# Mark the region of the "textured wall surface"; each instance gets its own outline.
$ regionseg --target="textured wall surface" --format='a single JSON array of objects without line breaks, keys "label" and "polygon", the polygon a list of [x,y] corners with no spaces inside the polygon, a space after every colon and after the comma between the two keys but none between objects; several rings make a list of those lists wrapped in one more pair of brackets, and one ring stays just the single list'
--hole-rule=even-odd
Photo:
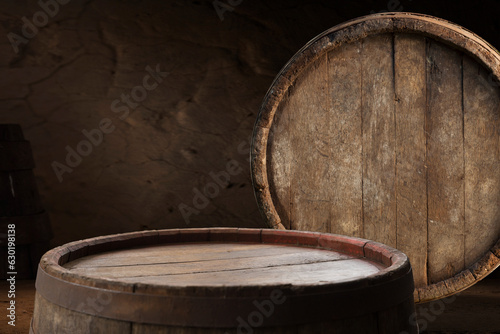
[{"label": "textured wall surface", "polygon": [[274,77],[290,57],[311,38],[334,25],[355,17],[389,9],[428,13],[454,21],[477,33],[495,46],[500,48],[499,23],[495,16],[500,7],[494,0],[459,5],[455,1],[425,2],[415,0],[367,1],[267,1],[261,0],[175,1],[97,1],[63,0],[25,1],[1,0],[0,9],[0,123],[19,123],[23,128],[27,139],[31,141],[37,167],[35,172],[45,208],[49,211],[55,235],[53,245],[92,236],[145,229],[209,226],[233,226],[260,227],[264,226],[256,205],[250,183],[248,160],[249,137],[261,102]]}]

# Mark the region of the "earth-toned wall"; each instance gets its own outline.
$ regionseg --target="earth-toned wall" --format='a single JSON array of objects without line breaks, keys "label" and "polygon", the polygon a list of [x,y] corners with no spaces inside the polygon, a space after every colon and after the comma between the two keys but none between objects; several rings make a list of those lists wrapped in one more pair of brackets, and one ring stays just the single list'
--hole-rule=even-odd
[{"label": "earth-toned wall", "polygon": [[265,227],[256,205],[251,185],[248,161],[249,138],[262,100],[273,79],[287,60],[311,38],[334,25],[355,17],[381,11],[409,11],[430,14],[456,22],[477,33],[498,48],[500,43],[499,3],[491,0],[470,2],[401,0],[377,1],[268,1],[261,0],[171,1],[107,1],[56,0],[28,1],[2,0],[0,10],[0,123],[18,123],[23,127],[26,138],[31,141],[37,166],[35,172],[44,205],[50,215],[55,236],[52,245],[93,236],[146,229],[211,226]]}]

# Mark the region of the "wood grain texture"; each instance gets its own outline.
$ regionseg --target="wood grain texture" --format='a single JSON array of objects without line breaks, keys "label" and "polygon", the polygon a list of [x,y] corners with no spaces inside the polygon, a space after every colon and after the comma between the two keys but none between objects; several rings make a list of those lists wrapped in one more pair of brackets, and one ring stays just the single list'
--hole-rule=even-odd
[{"label": "wood grain texture", "polygon": [[[378,243],[335,235],[307,232],[225,228],[138,232],[88,239],[61,246],[47,253],[42,260],[36,284],[37,294],[32,329],[36,334],[57,333],[221,333],[240,332],[269,333],[384,333],[384,325],[379,316],[395,318],[403,324],[415,309],[406,309],[406,301],[412,297],[413,283],[408,258],[400,252]],[[407,321],[404,331],[417,334],[417,328]]]},{"label": "wood grain texture", "polygon": [[[46,334],[50,333],[67,334],[119,334],[130,333],[131,323],[93,316],[80,312],[76,312],[59,306],[48,301],[37,292],[35,299],[35,305],[33,318],[34,334]],[[95,300],[90,299],[86,301],[81,300],[81,308],[99,308],[104,306]]]},{"label": "wood grain texture", "polygon": [[[273,122],[273,126],[269,132],[270,141],[267,150],[270,177],[269,179],[271,192],[271,196],[276,199],[275,204],[276,210],[285,228],[290,229],[291,199],[291,158],[291,154],[289,122],[290,113],[286,112],[278,112]],[[288,99],[279,106],[280,110],[285,110],[289,108]]]},{"label": "wood grain texture", "polygon": [[[293,88],[290,92],[289,110],[290,116],[289,132],[295,134],[290,138],[291,151],[290,158],[291,190],[290,229],[327,232],[330,228],[330,201],[333,189],[330,184],[332,178],[329,174],[330,147],[329,114],[327,72],[327,57],[322,57],[305,69],[300,79],[295,83]],[[309,122],[314,118],[316,122]]]},{"label": "wood grain texture", "polygon": [[[491,79],[489,73],[470,57],[464,57],[463,66],[464,118],[465,178],[465,247],[464,251],[465,263],[467,267],[479,260],[484,254],[481,248],[476,246],[479,239],[489,249],[500,239],[500,180],[498,176],[500,169],[500,93],[498,87]],[[498,223],[492,226],[490,222]]]},{"label": "wood grain texture", "polygon": [[426,101],[426,70],[425,38],[417,35],[396,34],[394,38],[395,86],[396,157],[396,200],[397,211],[396,215],[397,231],[396,247],[407,254],[411,254],[411,260],[414,273],[415,285],[420,286],[427,284],[427,175],[425,163],[426,149],[425,121]]},{"label": "wood grain texture", "polygon": [[362,70],[359,56],[362,46],[360,42],[346,44],[328,53],[328,72],[329,94],[331,107],[329,111],[330,125],[329,175],[332,192],[331,205],[331,220],[330,233],[363,237],[363,208],[362,203],[363,195],[362,145],[361,82]]},{"label": "wood grain texture", "polygon": [[396,220],[395,171],[395,136],[393,47],[392,34],[383,34],[363,41],[362,62],[362,108],[363,130],[363,205],[364,227],[363,237],[372,240],[376,240],[392,247],[396,246],[397,229]]},{"label": "wood grain texture", "polygon": [[429,283],[436,283],[455,275],[464,269],[464,170],[463,125],[461,54],[441,44],[429,41],[427,53],[428,107],[426,125],[427,139],[428,193],[428,276]]},{"label": "wood grain texture", "polygon": [[68,263],[64,266],[74,274],[95,278],[114,279],[126,282],[133,282],[147,284],[165,284],[183,286],[195,285],[206,286],[290,284],[315,284],[359,279],[377,273],[383,266],[336,252],[286,246],[223,244],[205,244],[158,246],[131,250],[111,252],[89,256]]},{"label": "wood grain texture", "polygon": [[[286,126],[268,138],[262,130],[252,150],[252,171],[259,206],[270,226],[313,231],[328,231],[375,240],[403,250],[414,264],[414,274],[418,290],[416,295],[422,302],[446,296],[472,285],[475,281],[461,274],[465,269],[477,274],[476,281],[492,271],[500,262],[489,255],[498,253],[500,233],[499,116],[500,87],[497,83],[500,76],[500,55],[483,40],[465,29],[446,21],[420,14],[392,13],[367,16],[332,28],[312,40],[293,57],[282,70],[265,98],[255,129],[275,128],[274,120],[288,122]],[[274,158],[277,151],[269,151],[266,156],[259,154],[261,145],[276,147],[280,143],[280,155]],[[290,171],[290,189],[266,189],[287,184],[285,168]],[[288,209],[279,205],[280,217],[272,203],[293,203]],[[267,164],[267,169],[279,168],[276,172],[256,167],[266,163],[266,157],[274,164]],[[325,84],[323,60],[326,56],[328,71]],[[278,182],[266,180],[279,174],[281,178]],[[323,88],[328,87],[327,102]]]}]

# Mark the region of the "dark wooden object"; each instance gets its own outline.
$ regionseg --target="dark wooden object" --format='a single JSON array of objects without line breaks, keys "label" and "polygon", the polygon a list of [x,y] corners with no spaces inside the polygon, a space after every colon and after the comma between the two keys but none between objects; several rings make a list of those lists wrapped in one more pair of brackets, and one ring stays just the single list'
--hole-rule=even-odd
[{"label": "dark wooden object", "polygon": [[36,334],[59,333],[223,333],[401,333],[418,333],[411,317],[414,311],[412,273],[408,258],[401,252],[372,241],[329,234],[264,229],[210,228],[137,232],[77,241],[51,250],[42,258],[36,283],[37,292],[31,332]]},{"label": "dark wooden object", "polygon": [[275,79],[264,100],[254,131],[251,156],[253,182],[259,206],[270,227],[335,233],[374,240],[399,249],[408,255],[413,266],[416,286],[415,301],[423,302],[447,296],[462,290],[482,279],[500,264],[500,94],[498,80],[500,76],[500,56],[494,48],[473,33],[452,23],[424,15],[405,13],[384,13],[360,18],[332,28],[312,40],[290,60]]},{"label": "dark wooden object", "polygon": [[[31,279],[35,277],[41,256],[49,249],[49,241],[52,236],[48,214],[42,208],[33,172],[34,164],[30,143],[25,140],[20,126],[13,124],[1,124],[0,129],[0,249],[3,265],[0,269],[0,275],[2,279],[10,276],[6,272],[16,272],[16,279]],[[10,270],[7,264],[8,248],[8,227],[11,223],[15,225],[15,265],[14,270]]]}]

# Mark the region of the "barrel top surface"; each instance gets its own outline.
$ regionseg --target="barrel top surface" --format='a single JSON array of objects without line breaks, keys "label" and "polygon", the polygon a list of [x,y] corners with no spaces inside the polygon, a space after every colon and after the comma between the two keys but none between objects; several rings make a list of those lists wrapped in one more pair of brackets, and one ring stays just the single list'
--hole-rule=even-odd
[{"label": "barrel top surface", "polygon": [[334,233],[374,240],[398,249],[407,254],[412,264],[416,286],[415,301],[423,302],[444,297],[463,290],[483,278],[500,264],[500,55],[492,46],[469,30],[442,19],[414,13],[381,13],[358,18],[336,26],[315,37],[293,56],[276,77],[264,98],[254,129],[251,152],[251,170],[254,189],[259,207],[269,226],[273,228]]},{"label": "barrel top surface", "polygon": [[321,233],[289,231],[266,229],[208,228],[204,229],[187,229],[138,232],[93,238],[75,242],[58,247],[46,253],[40,263],[40,272],[54,282],[66,281],[72,284],[86,285],[93,287],[137,292],[140,284],[148,292],[163,293],[176,293],[181,288],[192,287],[199,293],[204,290],[207,294],[217,293],[219,287],[226,295],[231,290],[238,294],[246,288],[252,293],[266,286],[324,287],[329,288],[347,286],[357,288],[405,276],[411,269],[407,257],[401,252],[373,241]]},{"label": "barrel top surface", "polygon": [[377,273],[386,266],[370,261],[358,256],[348,255],[335,251],[283,245],[244,243],[223,243],[205,243],[171,244],[108,252],[84,257],[64,265],[70,272],[93,278],[113,279],[117,281],[176,286],[211,286],[278,285],[307,285],[337,283],[364,278]]},{"label": "barrel top surface", "polygon": [[[324,233],[285,231],[270,229],[207,228],[203,229],[181,229],[135,232],[81,240],[58,247],[46,253],[41,260],[36,281],[37,300],[50,306],[108,319],[147,324],[175,326],[237,328],[241,316],[254,312],[256,306],[275,304],[273,316],[266,319],[264,326],[278,326],[315,323],[358,316],[365,316],[404,305],[413,305],[413,283],[411,267],[407,257],[401,252],[382,244],[367,240]],[[88,301],[98,300],[101,307],[92,307]]]}]

